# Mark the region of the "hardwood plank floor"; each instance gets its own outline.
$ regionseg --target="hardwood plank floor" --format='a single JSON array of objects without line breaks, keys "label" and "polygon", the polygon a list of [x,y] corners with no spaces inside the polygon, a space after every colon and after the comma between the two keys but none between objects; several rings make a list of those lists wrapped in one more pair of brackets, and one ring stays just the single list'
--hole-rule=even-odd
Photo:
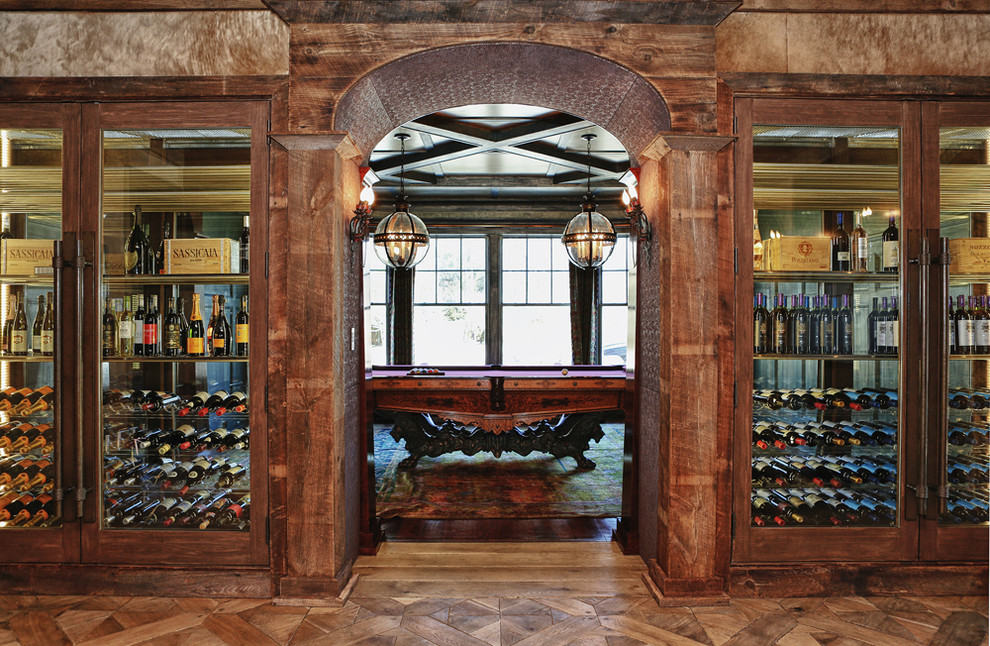
[{"label": "hardwood plank floor", "polygon": [[652,645],[703,646],[778,646],[901,645],[981,646],[988,643],[987,597],[845,597],[773,599],[733,599],[723,606],[659,607],[642,582],[643,564],[638,557],[622,555],[615,543],[597,542],[515,543],[406,543],[386,543],[377,557],[360,557],[353,570],[359,577],[352,594],[342,607],[273,606],[269,599],[217,599],[0,595],[0,644],[64,644],[186,646],[286,644],[389,646],[632,646]]}]

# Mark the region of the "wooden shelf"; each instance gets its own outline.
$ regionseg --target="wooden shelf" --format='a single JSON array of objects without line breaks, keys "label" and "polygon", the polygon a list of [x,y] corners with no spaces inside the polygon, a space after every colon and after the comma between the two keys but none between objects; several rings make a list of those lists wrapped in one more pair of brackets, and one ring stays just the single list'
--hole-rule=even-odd
[{"label": "wooden shelf", "polygon": [[[799,354],[754,354],[754,360],[792,360],[815,361],[821,360],[830,361],[895,361],[899,359],[900,355],[876,355],[864,354],[840,355]],[[990,355],[980,355],[980,357],[990,359]]]},{"label": "wooden shelf", "polygon": [[158,356],[151,357],[141,356],[133,357],[101,357],[101,361],[105,363],[249,363],[249,357],[236,356],[224,357],[198,357],[180,356],[176,357]]},{"label": "wooden shelf", "polygon": [[775,283],[790,282],[858,283],[897,283],[901,274],[895,272],[841,272],[837,271],[819,272],[773,271],[755,271],[754,276],[754,282],[771,282]]},{"label": "wooden shelf", "polygon": [[198,284],[245,285],[249,283],[250,274],[172,274],[150,275],[104,276],[102,281],[107,285],[167,285],[184,284],[193,285]]},{"label": "wooden shelf", "polygon": [[11,363],[53,363],[54,356],[36,355],[18,356],[16,355],[0,355],[0,361]]},{"label": "wooden shelf", "polygon": [[13,285],[22,285],[47,287],[51,288],[53,284],[53,273],[45,274],[28,274],[24,275],[12,274],[0,274],[0,284]]}]

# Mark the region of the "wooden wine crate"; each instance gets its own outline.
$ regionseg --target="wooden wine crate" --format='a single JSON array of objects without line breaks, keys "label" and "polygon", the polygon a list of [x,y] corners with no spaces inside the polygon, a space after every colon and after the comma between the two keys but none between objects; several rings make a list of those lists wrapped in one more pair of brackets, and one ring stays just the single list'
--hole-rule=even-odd
[{"label": "wooden wine crate", "polygon": [[958,238],[949,240],[949,249],[951,257],[950,266],[950,273],[955,274],[980,273],[990,273],[990,238]]},{"label": "wooden wine crate", "polygon": [[198,238],[196,239],[170,239],[166,241],[166,274],[216,274],[239,273],[239,242],[225,238]]},{"label": "wooden wine crate", "polygon": [[768,271],[829,271],[831,267],[831,238],[793,236],[789,237],[772,238],[764,241],[765,256]]},{"label": "wooden wine crate", "polygon": [[28,240],[20,239],[8,239],[0,241],[0,273],[14,275],[23,275],[46,274],[52,273],[53,241],[32,239]]}]

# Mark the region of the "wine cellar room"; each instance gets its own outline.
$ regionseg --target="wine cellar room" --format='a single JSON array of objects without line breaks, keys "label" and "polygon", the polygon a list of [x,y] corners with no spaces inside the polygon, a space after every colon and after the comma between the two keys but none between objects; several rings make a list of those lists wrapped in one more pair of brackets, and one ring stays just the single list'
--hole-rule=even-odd
[{"label": "wine cellar room", "polygon": [[[7,595],[253,599],[280,608],[395,609],[415,632],[408,599],[560,599],[561,613],[587,597],[596,638],[658,634],[665,609],[775,603],[801,629],[865,639],[850,617],[799,617],[790,598],[818,598],[888,618],[895,601],[939,617],[916,641],[965,625],[979,644],[986,634],[990,444],[990,47],[990,4],[977,0],[918,7],[904,0],[867,12],[853,0],[674,0],[666,2],[407,2],[291,0],[0,2],[0,26],[11,38],[0,61],[0,273],[0,579]],[[492,644],[513,641],[455,627],[453,604],[438,622]],[[300,610],[299,625],[329,640],[333,630]],[[716,643],[718,631],[699,619],[698,643]],[[722,636],[744,632],[756,614]]]}]

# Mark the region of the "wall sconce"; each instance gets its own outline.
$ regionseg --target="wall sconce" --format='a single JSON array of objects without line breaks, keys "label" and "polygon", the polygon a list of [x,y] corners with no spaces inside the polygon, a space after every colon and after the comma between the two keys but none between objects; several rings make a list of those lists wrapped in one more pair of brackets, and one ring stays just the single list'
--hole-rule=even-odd
[{"label": "wall sconce", "polygon": [[638,241],[648,246],[652,238],[652,234],[649,222],[638,199],[638,194],[634,186],[629,186],[622,194],[622,200],[629,223],[631,235]]},{"label": "wall sconce", "polygon": [[354,211],[354,216],[350,221],[350,233],[352,241],[361,241],[366,237],[370,226],[370,218],[372,213],[375,200],[375,196],[374,191],[371,185],[365,185],[360,194],[359,202]]}]

